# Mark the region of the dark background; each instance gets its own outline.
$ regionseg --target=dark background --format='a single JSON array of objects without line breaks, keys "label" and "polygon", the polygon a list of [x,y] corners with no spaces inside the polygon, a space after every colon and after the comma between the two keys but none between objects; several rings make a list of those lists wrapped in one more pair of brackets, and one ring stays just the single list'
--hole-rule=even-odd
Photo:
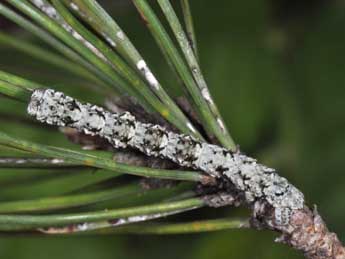
[{"label": "dark background", "polygon": [[[344,160],[345,148],[345,1],[251,0],[225,0],[221,1],[191,0],[192,4],[202,67],[213,95],[235,140],[245,152],[276,168],[304,192],[310,205],[316,204],[330,228],[338,233],[341,239],[345,241],[345,206],[344,202],[345,192]],[[74,258],[78,259],[105,258],[218,258],[266,258],[303,258],[300,254],[280,244],[273,243],[274,234],[265,231],[243,230],[233,230],[222,232],[168,236],[144,236],[126,235],[75,237],[0,237],[0,258],[8,259],[27,258]],[[0,46],[0,68],[59,88],[65,87],[68,92],[90,101],[101,99],[96,95],[79,90],[82,83],[65,72],[17,52],[6,46]],[[131,3],[124,1],[102,1],[124,29],[164,84],[175,94],[174,83],[170,77],[170,72],[159,51]],[[35,130],[13,125],[5,116],[13,113],[24,114],[24,109],[15,102],[0,97],[0,129],[25,138],[57,145],[68,145],[58,133],[54,138],[47,138]],[[246,211],[229,208],[224,210],[199,210],[185,216],[186,219],[230,215],[246,214]],[[33,37],[1,20],[1,28],[17,34],[18,39],[37,41]]]}]

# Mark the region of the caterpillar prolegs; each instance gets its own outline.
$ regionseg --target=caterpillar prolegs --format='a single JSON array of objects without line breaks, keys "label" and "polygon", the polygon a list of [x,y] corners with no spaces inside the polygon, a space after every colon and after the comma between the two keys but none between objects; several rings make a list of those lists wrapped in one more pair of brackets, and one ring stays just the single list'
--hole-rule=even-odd
[{"label": "caterpillar prolegs", "polygon": [[38,89],[33,92],[28,108],[28,113],[35,117],[38,121],[58,126],[72,127],[86,134],[99,136],[107,140],[116,148],[132,147],[139,150],[147,155],[168,159],[182,166],[197,169],[215,177],[227,177],[237,189],[243,192],[247,202],[252,203],[259,200],[264,200],[274,208],[275,223],[279,225],[285,225],[289,223],[290,215],[293,210],[302,209],[304,205],[304,198],[302,193],[285,179],[277,174],[274,170],[260,164],[254,159],[237,152],[232,152],[219,146],[201,142],[190,136],[167,131],[163,127],[138,121],[134,116],[127,112],[120,114],[109,112],[100,107],[87,103],[83,104],[76,100],[59,92],[49,89]]}]

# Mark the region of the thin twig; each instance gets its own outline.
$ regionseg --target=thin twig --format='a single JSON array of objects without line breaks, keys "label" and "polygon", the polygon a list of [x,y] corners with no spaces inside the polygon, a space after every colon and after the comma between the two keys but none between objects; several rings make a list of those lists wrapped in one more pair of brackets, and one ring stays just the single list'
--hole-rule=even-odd
[{"label": "thin twig", "polygon": [[[237,152],[233,152],[221,147],[197,141],[191,137],[170,132],[156,125],[142,123],[128,113],[120,114],[112,114],[89,104],[83,104],[61,93],[49,89],[34,91],[28,109],[29,114],[36,117],[39,121],[54,125],[73,127],[86,134],[97,135],[109,140],[115,148],[130,146],[139,150],[149,156],[160,156],[173,161],[181,166],[193,167],[219,179],[224,184],[229,195],[219,195],[203,202],[216,207],[234,203],[237,199],[241,199],[240,203],[248,204],[253,211],[252,226],[258,228],[266,228],[279,231],[283,235],[279,240],[289,244],[295,248],[304,252],[307,257],[313,259],[329,258],[336,259],[345,258],[345,249],[334,233],[329,232],[326,226],[317,212],[313,212],[306,206],[303,194],[283,177],[279,176],[275,170],[260,164],[254,159]],[[232,195],[236,191],[238,195]]]}]

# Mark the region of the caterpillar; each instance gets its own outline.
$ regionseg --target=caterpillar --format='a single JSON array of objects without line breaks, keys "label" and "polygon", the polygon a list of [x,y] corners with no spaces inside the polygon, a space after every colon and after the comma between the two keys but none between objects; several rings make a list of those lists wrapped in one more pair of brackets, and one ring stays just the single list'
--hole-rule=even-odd
[{"label": "caterpillar", "polygon": [[249,204],[253,204],[255,201],[264,200],[274,208],[275,223],[279,225],[288,225],[292,211],[304,208],[304,195],[283,177],[279,176],[275,170],[260,164],[254,159],[239,152],[233,152],[219,146],[200,141],[188,135],[180,134],[169,131],[160,126],[141,122],[128,112],[119,114],[109,112],[100,107],[87,103],[83,104],[61,92],[50,89],[35,89],[32,94],[27,110],[29,115],[35,117],[38,121],[52,125],[74,128],[83,133],[104,138],[115,148],[124,148],[129,147],[137,149],[147,155],[171,160],[181,166],[197,169],[217,178],[225,177],[240,191],[244,193],[244,197]]}]

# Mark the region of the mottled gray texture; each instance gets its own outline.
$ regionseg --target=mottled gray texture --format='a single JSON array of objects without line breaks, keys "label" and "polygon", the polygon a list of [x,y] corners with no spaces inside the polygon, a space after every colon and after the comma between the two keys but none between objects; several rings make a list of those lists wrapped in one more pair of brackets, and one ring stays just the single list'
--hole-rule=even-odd
[{"label": "mottled gray texture", "polygon": [[243,192],[247,202],[265,201],[275,209],[275,223],[279,225],[288,224],[293,210],[303,209],[304,203],[304,198],[302,193],[293,186],[284,178],[278,175],[274,170],[257,163],[257,161],[238,152],[232,152],[219,146],[201,142],[190,136],[170,132],[159,126],[140,122],[128,112],[120,114],[108,112],[101,108],[90,104],[83,104],[61,93],[50,89],[44,90],[34,90],[27,112],[38,120],[52,125],[72,127],[83,133],[99,136],[106,139],[116,148],[124,148],[128,146],[137,149],[150,156],[166,158],[180,165],[197,169],[218,178],[225,177],[231,181],[237,189]]}]

